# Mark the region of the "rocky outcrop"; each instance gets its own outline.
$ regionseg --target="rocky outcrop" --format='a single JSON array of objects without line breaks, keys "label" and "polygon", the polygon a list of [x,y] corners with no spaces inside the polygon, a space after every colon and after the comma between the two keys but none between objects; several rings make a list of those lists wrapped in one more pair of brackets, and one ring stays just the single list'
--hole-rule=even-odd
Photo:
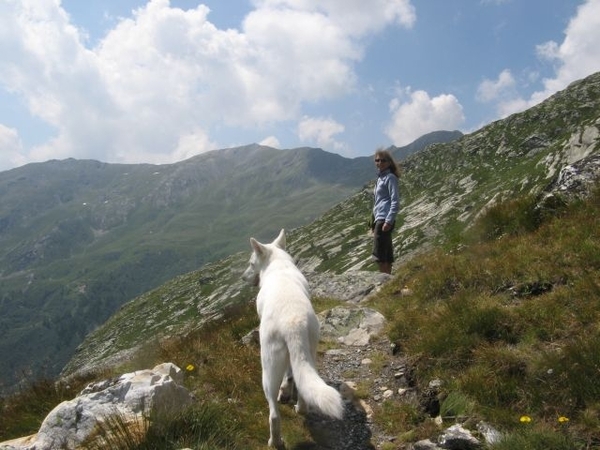
[{"label": "rocky outcrop", "polygon": [[459,424],[452,425],[441,433],[436,443],[429,439],[422,440],[417,442],[411,446],[411,450],[477,450],[486,448],[484,444],[493,444],[499,442],[501,436],[499,432],[485,423],[481,422],[477,427],[484,439],[482,440],[475,437],[470,431]]},{"label": "rocky outcrop", "polygon": [[305,273],[310,286],[312,295],[316,297],[334,298],[343,302],[358,303],[362,301],[367,297],[377,292],[379,288],[392,278],[390,275],[382,273],[369,271],[353,270],[338,274],[330,273],[322,273],[310,271],[306,271],[309,261],[301,261],[299,263],[299,268]]},{"label": "rocky outcrop", "polygon": [[[116,418],[123,423],[141,427],[143,423],[143,415],[166,413],[176,413],[192,403],[193,397],[183,385],[183,371],[172,363],[165,363],[148,370],[141,370],[126,374],[114,379],[105,380],[88,385],[75,399],[63,402],[50,412],[43,422],[37,434],[28,437],[0,443],[0,450],[53,450],[57,449],[72,450],[81,448],[83,443],[90,443],[91,439],[101,439],[98,432],[103,423],[112,418]],[[102,441],[96,444],[102,445]]]},{"label": "rocky outcrop", "polygon": [[584,158],[562,168],[556,181],[549,186],[543,197],[543,202],[547,202],[559,199],[567,203],[577,199],[583,199],[590,195],[592,189],[597,185],[600,180],[600,154],[593,154]]},{"label": "rocky outcrop", "polygon": [[338,342],[348,346],[364,346],[368,344],[373,336],[380,334],[384,327],[386,322],[384,316],[376,310],[370,308],[339,306],[319,314],[319,320],[321,324],[321,335],[322,339]]}]

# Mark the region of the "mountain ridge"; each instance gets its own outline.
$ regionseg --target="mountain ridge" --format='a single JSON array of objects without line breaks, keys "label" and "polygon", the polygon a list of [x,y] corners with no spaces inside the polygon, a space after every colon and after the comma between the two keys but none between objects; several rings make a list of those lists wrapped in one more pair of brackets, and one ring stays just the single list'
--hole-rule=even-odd
[{"label": "mountain ridge", "polygon": [[[542,210],[551,197],[559,202],[566,193],[560,182],[565,172],[590,170],[590,180],[600,177],[597,161],[600,151],[600,72],[556,94],[545,102],[524,112],[486,126],[480,130],[445,144],[433,144],[407,158],[400,178],[401,210],[394,238],[399,264],[437,245],[452,251],[459,235],[469,232],[470,226],[488,209],[499,202],[517,197],[531,196]],[[200,270],[183,275],[128,303],[104,325],[88,336],[63,371],[63,375],[71,375],[81,369],[92,371],[108,361],[118,362],[123,355],[134,353],[145,343],[175,334],[185,333],[221,316],[224,310],[252,297],[239,277],[247,259],[246,251],[208,265]],[[351,271],[374,270],[370,257],[371,239],[367,232],[367,220],[371,203],[371,188],[367,186],[355,194],[339,203],[310,224],[289,231],[288,248],[308,277],[313,273],[327,274],[331,277]]]},{"label": "mountain ridge", "polygon": [[[24,372],[57,374],[86,335],[100,325],[124,303],[172,278],[245,248],[247,234],[269,235],[279,226],[294,227],[311,221],[336,203],[354,192],[370,179],[374,169],[370,157],[350,159],[315,148],[280,150],[255,144],[201,154],[179,163],[161,165],[143,164],[112,164],[91,160],[65,159],[32,164],[0,173],[0,374],[0,384],[11,384]],[[435,139],[452,139],[456,134],[440,132]]]}]

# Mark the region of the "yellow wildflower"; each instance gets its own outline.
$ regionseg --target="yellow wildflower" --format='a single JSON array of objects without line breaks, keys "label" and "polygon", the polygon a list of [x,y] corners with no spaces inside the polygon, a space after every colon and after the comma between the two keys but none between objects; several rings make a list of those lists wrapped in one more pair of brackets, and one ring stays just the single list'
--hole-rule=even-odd
[{"label": "yellow wildflower", "polygon": [[560,416],[559,418],[558,416],[558,422],[561,423],[565,423],[569,421],[569,418],[564,416]]},{"label": "yellow wildflower", "polygon": [[188,364],[186,368],[187,371],[190,372],[194,370],[195,368],[196,367],[192,364]]},{"label": "yellow wildflower", "polygon": [[525,415],[521,416],[520,419],[519,419],[521,423],[530,423],[532,421],[531,417],[527,416],[528,415]]}]

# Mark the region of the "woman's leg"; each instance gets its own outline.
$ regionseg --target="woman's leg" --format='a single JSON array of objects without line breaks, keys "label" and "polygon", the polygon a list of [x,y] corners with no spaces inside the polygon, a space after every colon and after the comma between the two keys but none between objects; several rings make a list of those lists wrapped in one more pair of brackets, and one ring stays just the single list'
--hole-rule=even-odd
[{"label": "woman's leg", "polygon": [[380,272],[384,273],[391,274],[392,267],[392,263],[386,262],[379,262],[379,268]]}]

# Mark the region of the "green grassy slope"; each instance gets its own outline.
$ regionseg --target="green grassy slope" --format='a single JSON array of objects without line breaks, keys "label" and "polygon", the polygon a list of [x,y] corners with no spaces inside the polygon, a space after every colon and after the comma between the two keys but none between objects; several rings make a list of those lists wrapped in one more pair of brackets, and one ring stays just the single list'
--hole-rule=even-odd
[{"label": "green grassy slope", "polygon": [[[504,435],[503,441],[486,447],[492,450],[521,449],[583,450],[600,448],[600,408],[597,375],[600,351],[600,184],[591,197],[537,216],[531,198],[519,197],[496,205],[480,218],[461,239],[461,248],[449,253],[440,248],[425,252],[397,268],[392,280],[366,305],[381,310],[389,321],[387,335],[398,344],[399,353],[409,361],[414,387],[420,392],[434,379],[441,381],[439,414],[444,428],[458,422],[472,429],[482,420]],[[208,271],[195,272],[182,276],[137,300],[138,318],[155,309],[152,321],[164,319],[174,334],[161,342],[150,340],[111,373],[119,373],[170,360],[186,370],[186,386],[196,394],[197,404],[179,418],[155,418],[147,423],[149,434],[136,445],[113,441],[112,448],[134,450],[157,448],[165,450],[191,446],[197,448],[261,449],[268,434],[265,402],[260,383],[260,360],[257,347],[240,345],[240,339],[258,324],[252,301],[255,291],[240,291],[236,307],[212,307],[207,303],[202,313],[177,322],[187,303],[194,303],[217,292],[211,281],[227,274],[233,261],[227,260]],[[373,421],[394,439],[384,449],[402,448],[421,439],[435,439],[441,428],[413,397],[395,396],[376,407]],[[36,431],[47,408],[73,393],[57,391],[52,383],[41,383],[4,403],[7,418],[0,427],[0,440]],[[284,407],[283,434],[289,448],[308,448],[312,443],[302,418]],[[194,330],[182,330],[183,322],[211,315],[220,318]],[[112,319],[122,325],[137,319],[133,309],[127,307]],[[332,299],[314,299],[316,310],[331,306]],[[228,439],[217,444],[212,441],[225,427]],[[135,337],[141,330],[132,328],[118,343]],[[361,390],[368,393],[374,380],[361,380]],[[490,236],[490,223],[503,224]],[[401,295],[404,286],[411,288],[412,295]],[[300,242],[291,237],[289,244],[297,249]],[[104,378],[110,373],[97,371],[93,376]],[[233,262],[233,271],[241,270],[243,264]],[[221,354],[235,355],[228,358],[215,357]]]}]

